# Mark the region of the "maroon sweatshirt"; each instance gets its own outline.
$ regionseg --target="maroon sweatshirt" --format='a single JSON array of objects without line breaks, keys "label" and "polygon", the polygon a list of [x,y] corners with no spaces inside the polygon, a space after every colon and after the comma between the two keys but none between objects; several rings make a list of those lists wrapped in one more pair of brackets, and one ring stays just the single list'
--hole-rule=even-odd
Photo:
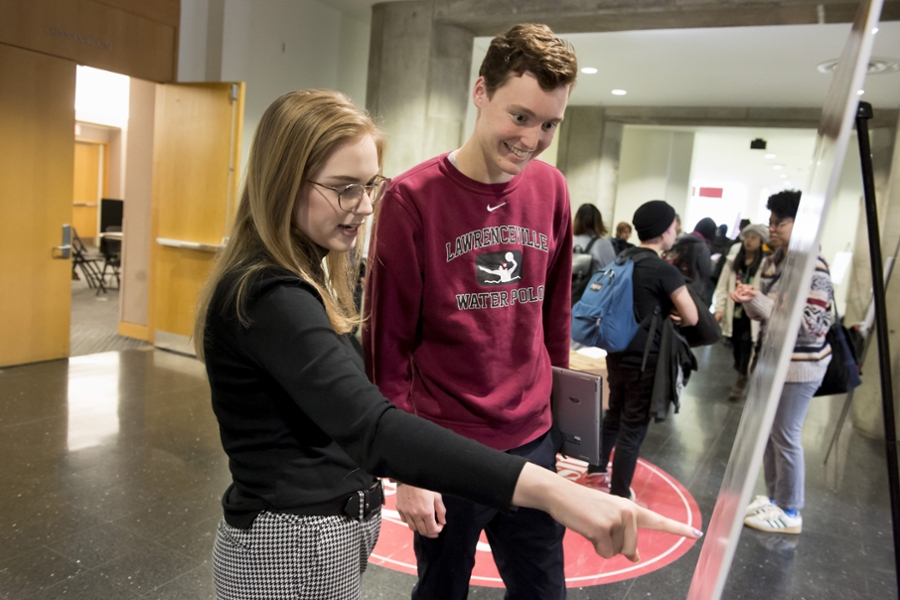
[{"label": "maroon sweatshirt", "polygon": [[556,168],[535,160],[507,184],[482,184],[462,175],[445,154],[420,164],[394,180],[379,210],[367,267],[366,324],[363,333],[368,376],[396,406],[499,450],[518,447],[542,435],[550,426],[551,365],[568,366],[572,246],[570,203],[564,178]]}]

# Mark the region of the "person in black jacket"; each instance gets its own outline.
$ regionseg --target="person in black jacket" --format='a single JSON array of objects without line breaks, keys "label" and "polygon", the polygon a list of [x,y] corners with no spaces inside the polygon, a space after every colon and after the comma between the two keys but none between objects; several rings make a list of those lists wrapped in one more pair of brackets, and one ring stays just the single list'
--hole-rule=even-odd
[{"label": "person in black jacket", "polygon": [[679,238],[673,246],[664,256],[669,262],[676,266],[686,279],[689,286],[701,297],[708,307],[711,302],[715,284],[711,280],[712,264],[709,244],[716,232],[716,223],[709,217],[700,220],[692,232]]},{"label": "person in black jacket", "polygon": [[307,90],[282,95],[264,113],[252,143],[246,179],[231,235],[201,295],[194,333],[195,350],[206,365],[212,401],[233,481],[223,496],[224,517],[219,526],[213,556],[215,586],[220,599],[301,597],[310,598],[359,598],[361,575],[378,535],[382,497],[379,477],[386,477],[508,510],[513,505],[545,510],[561,523],[586,536],[603,557],[620,552],[636,560],[636,528],[646,526],[696,538],[701,533],[629,503],[573,483],[510,454],[494,451],[394,407],[365,377],[363,361],[347,339],[360,320],[353,296],[358,271],[352,250],[363,235],[363,223],[390,183],[380,175],[383,137],[370,118],[338,92]]}]

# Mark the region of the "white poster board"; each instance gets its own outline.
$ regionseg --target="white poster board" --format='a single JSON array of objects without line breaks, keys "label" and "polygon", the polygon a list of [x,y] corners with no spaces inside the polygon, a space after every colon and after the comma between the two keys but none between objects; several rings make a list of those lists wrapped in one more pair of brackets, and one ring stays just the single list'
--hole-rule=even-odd
[{"label": "white poster board", "polygon": [[807,190],[803,195],[794,224],[785,268],[756,369],[750,381],[747,399],[738,431],[712,517],[707,527],[704,542],[688,594],[688,600],[717,600],[721,598],[743,525],[744,513],[753,491],[788,369],[820,244],[822,226],[836,191],[855,119],[859,97],[872,49],[874,33],[884,0],[864,0],[860,5],[857,16],[829,88],[818,130]]}]

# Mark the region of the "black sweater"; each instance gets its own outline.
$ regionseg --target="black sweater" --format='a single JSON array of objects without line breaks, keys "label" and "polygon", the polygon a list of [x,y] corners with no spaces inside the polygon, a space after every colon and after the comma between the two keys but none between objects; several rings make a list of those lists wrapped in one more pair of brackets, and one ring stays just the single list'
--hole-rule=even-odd
[{"label": "black sweater", "polygon": [[324,306],[314,288],[287,271],[270,269],[254,280],[248,295],[249,328],[240,325],[233,306],[225,306],[226,292],[236,279],[226,276],[215,291],[207,317],[204,349],[213,405],[234,482],[222,497],[226,521],[234,527],[248,528],[261,510],[308,514],[331,514],[323,508],[373,484],[375,476],[392,478],[431,490],[463,496],[489,506],[508,508],[524,460],[497,452],[396,408],[365,378],[363,361],[345,336],[339,336],[330,325]]}]

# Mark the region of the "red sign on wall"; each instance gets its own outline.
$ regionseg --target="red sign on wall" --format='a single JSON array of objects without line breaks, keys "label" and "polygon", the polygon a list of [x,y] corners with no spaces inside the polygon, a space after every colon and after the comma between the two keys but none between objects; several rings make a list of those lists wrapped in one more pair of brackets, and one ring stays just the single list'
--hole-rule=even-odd
[{"label": "red sign on wall", "polygon": [[697,197],[716,198],[723,198],[724,188],[702,187],[698,188],[692,188],[693,196]]}]

